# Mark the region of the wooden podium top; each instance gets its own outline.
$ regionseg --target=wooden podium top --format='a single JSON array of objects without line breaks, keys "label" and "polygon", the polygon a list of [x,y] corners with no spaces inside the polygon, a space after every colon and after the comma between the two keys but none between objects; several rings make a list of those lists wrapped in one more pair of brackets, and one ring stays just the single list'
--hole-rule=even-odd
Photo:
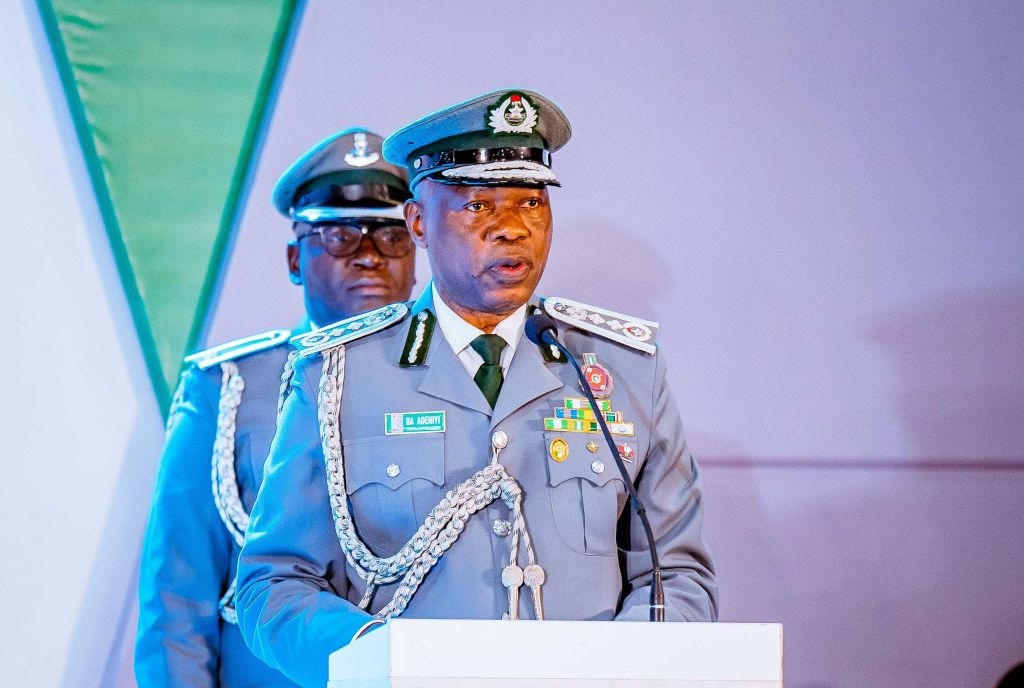
[{"label": "wooden podium top", "polygon": [[501,688],[638,688],[643,685],[661,688],[782,688],[782,625],[775,624],[676,623],[557,621],[507,621],[396,619],[330,656],[328,688],[464,688],[482,686]]}]

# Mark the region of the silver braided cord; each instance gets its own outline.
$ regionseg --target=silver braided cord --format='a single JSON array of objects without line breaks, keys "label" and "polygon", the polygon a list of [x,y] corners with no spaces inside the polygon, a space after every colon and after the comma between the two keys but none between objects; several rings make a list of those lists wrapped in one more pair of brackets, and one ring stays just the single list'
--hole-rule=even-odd
[{"label": "silver braided cord", "polygon": [[287,397],[292,377],[294,373],[294,364],[299,356],[298,350],[293,350],[289,352],[281,376],[281,382],[277,405],[277,424],[279,425],[285,401]]},{"label": "silver braided cord", "polygon": [[[509,563],[502,572],[502,584],[508,588],[509,600],[509,609],[506,616],[513,621],[519,618],[519,590],[524,583],[530,588],[534,614],[536,620],[543,620],[544,616],[541,589],[545,579],[545,572],[537,563],[535,551],[526,524],[525,515],[522,505],[522,495],[518,494],[512,509],[513,518],[512,529],[512,542],[510,550]],[[528,565],[524,570],[518,564],[520,539],[527,550]]]},{"label": "silver braided cord", "polygon": [[233,605],[236,589],[236,580],[233,579],[228,589],[219,601],[218,607],[221,618],[227,623],[233,625],[238,625],[236,610]]},{"label": "silver braided cord", "polygon": [[[244,381],[235,362],[222,362],[222,382],[218,408],[216,432],[212,456],[211,477],[214,501],[221,519],[230,534],[240,548],[244,542],[244,536],[249,518],[240,497],[235,468],[235,441],[237,412],[244,387]],[[233,624],[237,622],[232,604],[236,585],[233,580],[227,591],[219,603],[220,614],[225,621]]]},{"label": "silver braided cord", "polygon": [[240,498],[235,469],[235,438],[237,409],[240,404],[244,383],[236,364],[232,362],[225,362],[221,364],[223,370],[221,392],[218,407],[217,426],[212,458],[212,482],[214,499],[222,521],[237,544],[241,546],[244,542],[244,535],[249,516],[245,511]]},{"label": "silver braided cord", "polygon": [[358,536],[349,509],[339,426],[342,395],[344,384],[345,350],[343,345],[323,351],[324,360],[318,394],[318,412],[330,500],[338,538],[348,563],[368,585],[359,607],[368,609],[376,586],[402,580],[392,598],[375,616],[383,620],[401,615],[425,577],[441,557],[455,542],[464,530],[469,518],[499,498],[511,509],[525,534],[525,522],[522,518],[522,492],[519,485],[496,460],[497,452],[488,466],[447,492],[445,496],[430,512],[416,532],[398,552],[389,557],[377,557]]}]

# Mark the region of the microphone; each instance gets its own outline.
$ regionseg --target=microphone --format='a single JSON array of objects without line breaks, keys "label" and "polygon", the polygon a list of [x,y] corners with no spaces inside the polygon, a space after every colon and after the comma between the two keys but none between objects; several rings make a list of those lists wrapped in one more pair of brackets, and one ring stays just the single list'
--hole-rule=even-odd
[{"label": "microphone", "polygon": [[573,367],[589,402],[607,443],[630,498],[631,504],[641,523],[644,530],[652,563],[652,581],[650,597],[650,621],[663,622],[665,613],[662,573],[651,526],[644,506],[629,475],[604,417],[576,359],[558,339],[555,321],[548,315],[539,313],[528,318],[525,324],[525,333],[528,339],[537,346],[551,345],[559,349]]},{"label": "microphone", "polygon": [[542,313],[538,313],[526,319],[525,324],[525,334],[530,341],[536,345],[541,347],[546,345],[553,344],[560,349],[562,348],[557,339],[557,335],[556,322],[548,315]]}]

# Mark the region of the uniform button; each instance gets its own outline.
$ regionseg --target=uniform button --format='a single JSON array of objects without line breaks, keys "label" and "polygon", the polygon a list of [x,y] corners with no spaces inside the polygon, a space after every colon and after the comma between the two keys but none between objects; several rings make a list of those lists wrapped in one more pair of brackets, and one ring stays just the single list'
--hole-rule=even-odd
[{"label": "uniform button", "polygon": [[512,532],[512,525],[508,520],[502,519],[496,519],[492,525],[492,529],[495,535],[499,537],[506,537]]},{"label": "uniform button", "polygon": [[400,474],[401,470],[399,465],[393,463],[388,465],[386,469],[386,474],[391,478],[396,478]]},{"label": "uniform button", "polygon": [[506,447],[508,442],[508,437],[504,430],[497,430],[492,433],[491,441],[493,447],[500,450]]},{"label": "uniform button", "polygon": [[592,461],[591,467],[592,471],[596,474],[600,474],[604,472],[605,466],[603,462],[599,460]]}]

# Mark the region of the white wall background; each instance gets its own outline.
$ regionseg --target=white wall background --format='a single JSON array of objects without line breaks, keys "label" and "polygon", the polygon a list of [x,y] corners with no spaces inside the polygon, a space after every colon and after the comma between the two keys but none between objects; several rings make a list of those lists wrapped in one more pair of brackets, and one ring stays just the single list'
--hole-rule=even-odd
[{"label": "white wall background", "polygon": [[9,686],[111,686],[131,679],[124,671],[137,565],[138,550],[163,432],[162,422],[56,72],[34,2],[6,3],[0,32],[0,204],[4,209],[0,290],[3,318],[0,356],[5,361],[4,394],[0,399],[0,553],[0,587],[4,599],[0,627],[0,683]]},{"label": "white wall background", "polygon": [[787,687],[991,686],[1024,650],[1024,357],[1024,131],[1024,6],[1010,2],[706,3],[685,2],[349,3],[311,0],[301,28],[211,329],[211,343],[296,322],[302,303],[284,274],[283,247],[290,230],[267,201],[276,176],[309,145],[332,131],[359,124],[387,132],[440,106],[506,85],[525,85],[558,100],[573,121],[574,139],[554,160],[564,188],[554,192],[557,239],[542,289],[659,320],[678,398],[708,481],[708,534],[720,569],[724,619],[785,622]]}]

